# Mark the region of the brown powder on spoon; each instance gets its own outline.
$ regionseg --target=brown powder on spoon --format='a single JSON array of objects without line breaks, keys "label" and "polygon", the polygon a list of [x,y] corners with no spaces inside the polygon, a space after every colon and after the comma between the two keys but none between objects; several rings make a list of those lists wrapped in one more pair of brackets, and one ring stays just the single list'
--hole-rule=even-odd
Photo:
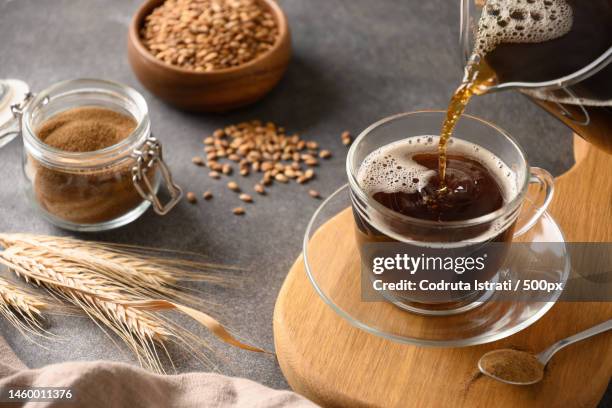
[{"label": "brown powder on spoon", "polygon": [[519,383],[529,383],[540,380],[543,376],[544,371],[544,367],[533,354],[527,352],[509,349],[502,349],[487,353],[482,359],[480,363],[483,370],[502,380]]},{"label": "brown powder on spoon", "polygon": [[[68,169],[49,167],[29,156],[28,160],[30,171],[34,172],[34,194],[39,205],[50,214],[64,221],[80,224],[95,224],[110,221],[127,213],[143,201],[133,185],[131,173],[132,161],[122,162],[117,164],[87,168],[84,161],[85,169]],[[128,115],[102,107],[87,106],[67,110],[53,116],[42,123],[36,131],[38,138],[47,145],[62,151],[78,153],[94,152],[115,145],[128,137],[138,125],[135,119]]]}]

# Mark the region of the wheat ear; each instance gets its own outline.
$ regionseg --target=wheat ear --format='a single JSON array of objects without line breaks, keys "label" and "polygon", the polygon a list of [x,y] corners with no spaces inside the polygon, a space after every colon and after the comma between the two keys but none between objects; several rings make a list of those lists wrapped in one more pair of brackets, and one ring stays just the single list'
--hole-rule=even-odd
[{"label": "wheat ear", "polygon": [[158,252],[171,252],[169,251],[133,246],[84,241],[71,238],[28,234],[0,234],[0,244],[6,248],[13,246],[42,249],[67,261],[75,263],[89,270],[94,271],[126,286],[137,289],[140,294],[150,296],[160,296],[177,300],[191,304],[201,304],[202,300],[180,290],[178,281],[198,281],[220,285],[228,284],[232,279],[226,274],[222,277],[212,272],[225,272],[235,270],[236,268],[205,262],[194,262],[189,260],[156,256]]},{"label": "wheat ear", "polygon": [[105,298],[119,300],[136,299],[136,296],[129,296],[122,288],[105,278],[79,269],[71,265],[66,265],[60,260],[38,250],[25,250],[12,247],[0,254],[4,264],[24,279],[46,288],[54,295],[59,298],[67,301],[80,308],[89,316],[97,322],[101,329],[107,328],[113,331],[119,338],[125,342],[138,358],[140,363],[145,367],[157,372],[163,371],[154,350],[154,342],[166,339],[171,333],[164,329],[164,324],[147,312],[126,307],[108,300],[102,300],[98,297],[106,294]]},{"label": "wheat ear", "polygon": [[41,324],[42,317],[42,311],[49,305],[38,296],[17,286],[13,283],[5,279],[0,277],[0,315],[3,316],[25,336],[36,335],[45,337],[46,332]]},{"label": "wheat ear", "polygon": [[[97,244],[77,241],[75,245],[57,245],[50,242],[50,237],[43,237],[39,240],[33,235],[0,234],[0,243],[5,249],[0,254],[0,262],[27,281],[46,288],[55,296],[78,306],[102,328],[109,328],[124,341],[136,355],[143,366],[157,372],[165,372],[155,346],[160,345],[165,350],[165,341],[174,341],[184,346],[196,357],[203,361],[203,356],[193,344],[193,336],[153,312],[160,310],[177,310],[195,319],[223,340],[236,346],[255,351],[263,350],[239,342],[213,318],[201,312],[166,299],[157,299],[151,294],[174,294],[162,288],[156,288],[150,279],[119,278],[123,274],[140,275],[146,273],[158,273],[164,269],[139,266],[136,259],[128,269],[117,263],[116,254],[108,255],[102,247],[94,247],[95,251],[87,251],[83,249]],[[160,273],[159,278],[172,285],[167,276]],[[82,257],[75,252],[75,246],[81,248]],[[201,340],[197,345],[206,346]],[[129,257],[129,253],[121,256]]]}]

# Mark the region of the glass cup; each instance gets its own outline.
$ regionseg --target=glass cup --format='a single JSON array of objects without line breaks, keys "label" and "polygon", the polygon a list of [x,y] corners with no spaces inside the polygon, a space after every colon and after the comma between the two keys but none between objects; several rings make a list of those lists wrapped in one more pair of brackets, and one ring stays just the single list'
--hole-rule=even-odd
[{"label": "glass cup", "polygon": [[[364,273],[372,279],[379,278],[372,270],[372,245],[383,243],[398,243],[411,254],[446,255],[458,256],[490,253],[486,266],[476,277],[481,281],[495,281],[504,262],[507,246],[515,239],[529,230],[545,211],[553,195],[553,177],[541,168],[529,167],[524,153],[515,141],[504,131],[496,126],[481,119],[468,115],[463,115],[457,126],[452,140],[461,139],[479,147],[488,154],[492,154],[514,172],[512,193],[500,209],[476,218],[460,221],[434,221],[415,218],[404,215],[387,208],[367,194],[358,182],[357,173],[361,164],[369,154],[379,148],[404,139],[421,136],[427,138],[438,133],[447,111],[421,111],[393,116],[382,120],[367,128],[355,141],[349,150],[346,167],[349,181],[351,199],[356,228],[356,234]],[[452,291],[427,292],[413,291],[404,295],[382,293],[386,298],[404,309],[423,314],[453,314],[469,310],[481,304],[490,293],[479,291]],[[529,216],[520,216],[523,203],[528,200],[532,206]],[[461,278],[456,272],[436,278],[450,280]],[[449,143],[449,154],[453,153],[455,143]],[[437,152],[437,144],[432,142],[431,150]],[[423,275],[414,275],[413,279],[422,279]],[[538,188],[529,188],[530,184],[536,184]],[[478,159],[476,152],[472,158]]]}]

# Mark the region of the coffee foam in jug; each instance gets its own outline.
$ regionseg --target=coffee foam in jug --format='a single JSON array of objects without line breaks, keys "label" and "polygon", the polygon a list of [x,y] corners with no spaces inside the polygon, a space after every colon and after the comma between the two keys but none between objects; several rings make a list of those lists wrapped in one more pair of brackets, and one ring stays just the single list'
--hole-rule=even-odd
[{"label": "coffee foam in jug", "polygon": [[571,6],[564,0],[488,0],[484,7],[479,21],[475,47],[475,53],[482,56],[491,51],[498,45],[502,43],[538,43],[552,40],[561,37],[569,32],[573,23],[573,12]]}]

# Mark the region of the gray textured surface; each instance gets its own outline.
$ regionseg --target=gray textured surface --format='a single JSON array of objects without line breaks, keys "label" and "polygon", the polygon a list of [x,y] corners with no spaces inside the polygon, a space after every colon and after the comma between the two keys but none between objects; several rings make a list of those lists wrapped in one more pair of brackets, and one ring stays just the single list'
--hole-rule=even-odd
[{"label": "gray textured surface", "polygon": [[[126,56],[126,29],[131,16],[140,1],[66,0],[0,0],[0,76],[23,78],[37,91],[57,81],[79,77],[101,77],[125,83],[141,91],[148,100],[155,134],[164,142],[166,157],[178,181],[187,189],[200,192],[211,188],[216,198],[196,207],[183,203],[167,217],[160,218],[149,212],[128,227],[88,238],[157,246],[211,254],[215,259],[248,267],[242,291],[214,292],[211,296],[225,302],[223,315],[238,331],[256,343],[273,348],[271,318],[276,295],[286,272],[299,252],[303,229],[317,204],[303,189],[293,186],[274,187],[270,195],[249,206],[247,216],[240,218],[229,214],[228,206],[239,205],[236,197],[189,162],[192,156],[201,150],[201,138],[220,125],[248,119],[272,120],[319,142],[336,155],[320,169],[313,187],[327,195],[344,182],[343,161],[346,150],[340,143],[339,133],[346,128],[356,133],[381,117],[404,111],[444,106],[460,75],[457,45],[458,6],[446,0],[413,1],[389,0],[282,0],[294,37],[294,58],[287,74],[276,90],[255,106],[225,115],[190,115],[169,107],[143,89],[130,70]],[[572,165],[569,131],[515,93],[478,97],[469,110],[497,123],[517,138],[527,151],[530,162],[558,174]],[[0,322],[0,330],[29,367],[69,360],[106,359],[132,361],[130,355],[119,350],[87,319],[52,318],[51,329],[62,336],[63,342],[45,350],[26,342],[4,322]],[[43,221],[24,202],[20,164],[21,144],[17,140],[0,152],[0,231],[65,234]],[[287,386],[274,359],[232,349],[214,342],[217,353],[214,358],[223,373],[246,377],[277,388]],[[208,369],[177,353],[176,358],[180,371]],[[254,178],[238,181],[247,188],[254,184]],[[204,336],[203,332],[186,320],[183,324]]]}]

